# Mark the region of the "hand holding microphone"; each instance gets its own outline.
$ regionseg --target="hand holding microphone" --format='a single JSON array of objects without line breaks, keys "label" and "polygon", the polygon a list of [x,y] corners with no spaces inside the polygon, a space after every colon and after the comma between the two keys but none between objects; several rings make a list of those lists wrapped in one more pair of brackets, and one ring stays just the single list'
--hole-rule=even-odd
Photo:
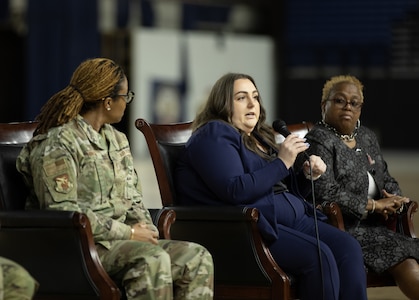
[{"label": "hand holding microphone", "polygon": [[308,159],[308,155],[304,151],[308,149],[309,144],[305,143],[305,138],[301,138],[297,135],[290,132],[286,126],[285,122],[281,120],[274,121],[272,126],[274,130],[283,135],[286,139],[279,145],[278,152],[278,158],[280,158],[289,169],[293,165],[298,154],[304,153]]},{"label": "hand holding microphone", "polygon": [[[273,122],[272,126],[274,130],[282,135],[286,138],[290,135],[292,134],[287,127],[285,121],[278,119]],[[309,157],[305,151],[304,149],[303,153],[308,160],[309,158]],[[305,139],[304,138],[304,142],[306,145],[308,149],[309,145],[308,143],[305,143]]]},{"label": "hand holding microphone", "polygon": [[299,138],[296,134],[292,134],[288,129],[285,122],[282,120],[277,120],[273,122],[272,126],[275,131],[283,135],[285,138],[284,142],[280,144],[279,149],[278,156],[284,163],[288,168],[293,165],[298,154],[302,153],[307,159],[303,165],[303,169],[304,173],[308,179],[316,180],[325,172],[327,167],[323,160],[319,156],[313,155],[310,156],[304,151],[308,149],[309,145],[304,138]]}]

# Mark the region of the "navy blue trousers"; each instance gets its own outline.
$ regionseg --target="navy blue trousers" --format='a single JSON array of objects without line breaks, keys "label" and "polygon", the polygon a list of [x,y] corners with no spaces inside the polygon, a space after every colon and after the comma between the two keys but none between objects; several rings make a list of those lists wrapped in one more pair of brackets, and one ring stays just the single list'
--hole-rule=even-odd
[{"label": "navy blue trousers", "polygon": [[366,275],[361,247],[356,239],[349,234],[321,221],[317,222],[319,237],[319,244],[316,238],[315,218],[305,212],[305,207],[300,199],[288,193],[283,193],[275,196],[276,215],[278,222],[278,239],[269,247],[272,254],[279,266],[296,277],[298,281],[298,292],[301,300],[311,299],[326,300],[360,300],[367,299],[366,286]]}]

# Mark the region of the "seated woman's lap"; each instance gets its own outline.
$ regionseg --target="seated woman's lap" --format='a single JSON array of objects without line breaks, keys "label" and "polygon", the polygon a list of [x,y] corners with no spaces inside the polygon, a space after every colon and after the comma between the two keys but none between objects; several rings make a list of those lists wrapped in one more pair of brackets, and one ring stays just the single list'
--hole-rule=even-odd
[{"label": "seated woman's lap", "polygon": [[338,299],[340,283],[340,277],[337,265],[333,254],[330,248],[322,241],[320,241],[320,247],[322,256],[321,264],[320,264],[318,243],[315,237],[306,234],[294,229],[286,227],[282,225],[278,225],[279,229],[278,239],[269,247],[272,255],[279,266],[289,273],[293,274],[298,278],[299,296],[303,299],[321,299],[324,292],[325,299]]},{"label": "seated woman's lap", "polygon": [[[310,269],[319,269],[319,256],[317,240],[314,236],[302,232],[282,225],[278,225],[279,228],[278,233],[278,238],[269,248],[274,258],[279,265],[287,271],[297,275],[302,272],[306,272]],[[333,252],[331,250],[324,242],[320,241],[320,247],[324,256],[325,256],[329,259],[331,266],[330,268],[337,270]]]},{"label": "seated woman's lap", "polygon": [[[340,281],[345,282],[349,282],[355,280],[361,282],[365,281],[365,272],[363,264],[362,253],[359,243],[349,234],[322,221],[317,222],[320,241],[318,245],[316,237],[316,230],[314,218],[305,215],[303,224],[299,224],[297,229],[278,225],[279,229],[279,236],[276,242],[270,246],[270,250],[274,258],[281,267],[286,271],[297,276],[304,276],[304,280],[300,281],[301,290],[308,289],[315,289],[320,286],[324,285],[326,293],[333,294],[339,289]],[[322,263],[320,266],[319,253],[319,246],[322,254]],[[320,270],[322,270],[322,276],[320,276]],[[351,292],[346,290],[341,292]]]}]

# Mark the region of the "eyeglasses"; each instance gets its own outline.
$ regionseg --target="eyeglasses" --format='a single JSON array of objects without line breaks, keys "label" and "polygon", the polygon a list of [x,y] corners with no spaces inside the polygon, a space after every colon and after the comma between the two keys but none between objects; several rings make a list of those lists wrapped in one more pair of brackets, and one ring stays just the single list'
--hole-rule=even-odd
[{"label": "eyeglasses", "polygon": [[119,97],[117,96],[123,97],[125,101],[127,104],[131,103],[134,98],[135,94],[133,91],[128,91],[128,93],[124,95],[115,95],[115,97]]},{"label": "eyeglasses", "polygon": [[330,99],[326,101],[332,101],[336,107],[342,109],[348,105],[349,104],[352,108],[353,110],[358,111],[362,108],[363,104],[363,102],[354,100],[348,101],[344,99],[338,98],[334,98],[336,99]]}]

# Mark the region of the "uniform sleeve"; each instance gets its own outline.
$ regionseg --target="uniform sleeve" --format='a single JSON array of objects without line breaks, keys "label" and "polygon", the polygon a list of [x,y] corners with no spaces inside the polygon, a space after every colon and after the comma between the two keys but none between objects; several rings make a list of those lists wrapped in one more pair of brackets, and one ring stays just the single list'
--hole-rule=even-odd
[{"label": "uniform sleeve", "polygon": [[39,201],[41,209],[78,211],[85,213],[88,217],[91,224],[93,234],[96,240],[108,240],[129,239],[131,234],[131,230],[130,226],[109,217],[106,214],[94,211],[89,205],[83,204],[88,202],[79,201],[78,196],[78,189],[83,187],[78,186],[78,170],[77,161],[69,150],[65,145],[53,145],[50,147],[46,147],[44,153],[32,153],[31,170],[34,180],[33,179],[34,190]]}]

